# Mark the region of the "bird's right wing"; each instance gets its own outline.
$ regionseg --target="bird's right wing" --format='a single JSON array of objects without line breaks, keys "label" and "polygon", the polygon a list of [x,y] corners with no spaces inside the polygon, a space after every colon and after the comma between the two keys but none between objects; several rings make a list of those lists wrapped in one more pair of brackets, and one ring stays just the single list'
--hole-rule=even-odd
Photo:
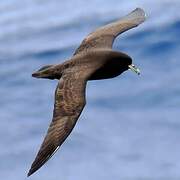
[{"label": "bird's right wing", "polygon": [[34,161],[32,164],[31,168],[29,171],[28,176],[29,176],[36,171],[47,162],[62,144],[71,132],[76,123],[76,122],[82,111],[85,105],[85,97],[86,79],[83,73],[78,71],[77,73],[69,74],[67,73],[62,76],[56,89],[55,96],[55,102],[54,106],[53,119],[50,125],[46,136]]},{"label": "bird's right wing", "polygon": [[99,28],[93,32],[88,35],[83,41],[79,47],[75,52],[74,55],[78,54],[84,51],[88,51],[93,49],[96,48],[111,49],[115,38],[120,34],[128,30],[137,26],[143,22],[145,21],[145,13],[142,9],[138,8],[136,8],[136,9],[126,16],[115,22],[111,23]]}]

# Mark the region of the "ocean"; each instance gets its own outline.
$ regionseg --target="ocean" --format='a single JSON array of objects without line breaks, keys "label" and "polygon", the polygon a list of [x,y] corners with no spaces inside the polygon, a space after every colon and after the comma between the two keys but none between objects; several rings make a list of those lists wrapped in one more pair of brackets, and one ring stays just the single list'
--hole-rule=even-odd
[{"label": "ocean", "polygon": [[124,0],[93,0],[89,1],[79,0],[60,1],[56,0],[1,0],[0,5],[0,107],[0,179],[13,180],[25,180],[27,173],[43,139],[52,117],[54,93],[57,81],[31,78],[31,74],[43,65],[60,63],[70,58],[75,50],[86,35],[98,27],[116,20],[132,11],[137,7],[143,8],[147,14],[147,21],[141,25],[121,35],[116,39],[113,49],[127,53],[133,58],[133,63],[141,69],[141,75],[138,76],[128,70],[120,76],[110,80],[92,81],[88,83],[86,92],[87,104],[74,130],[59,150],[47,164],[29,178],[35,180],[90,180],[94,179],[103,180],[113,179],[132,180],[169,180],[180,179],[180,70],[180,0],[153,0],[149,1],[141,0],[128,1]]}]

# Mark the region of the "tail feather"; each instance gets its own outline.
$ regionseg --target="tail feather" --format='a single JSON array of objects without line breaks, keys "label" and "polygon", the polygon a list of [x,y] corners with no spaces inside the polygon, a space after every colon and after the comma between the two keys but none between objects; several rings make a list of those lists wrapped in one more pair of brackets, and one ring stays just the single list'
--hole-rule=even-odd
[{"label": "tail feather", "polygon": [[54,65],[46,65],[44,66],[37,71],[39,71],[46,70]]},{"label": "tail feather", "polygon": [[61,67],[60,69],[59,65],[48,65],[44,66],[37,71],[32,74],[33,77],[39,78],[54,79],[60,79],[61,75]]}]

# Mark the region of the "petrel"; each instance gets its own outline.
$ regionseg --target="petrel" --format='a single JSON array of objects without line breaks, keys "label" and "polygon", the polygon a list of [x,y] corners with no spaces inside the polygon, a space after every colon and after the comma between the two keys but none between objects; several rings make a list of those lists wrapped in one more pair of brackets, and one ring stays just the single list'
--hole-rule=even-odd
[{"label": "petrel", "polygon": [[118,35],[128,30],[137,26],[145,21],[145,13],[141,8],[137,8],[129,14],[125,16],[119,20],[106,25],[101,27],[97,29],[93,32],[88,35],[82,42],[71,58],[63,63],[55,65],[47,65],[43,67],[36,72],[31,75],[37,78],[58,79],[59,81],[55,93],[55,100],[52,121],[48,129],[47,133],[38,153],[28,173],[28,177],[45,164],[54,154],[59,148],[66,139],[71,132],[75,125],[86,103],[85,93],[86,85],[89,80],[96,80],[112,78],[117,76],[129,69],[133,71],[138,74],[140,74],[139,69],[132,64],[132,58],[124,53],[112,50],[112,46],[115,39]]}]

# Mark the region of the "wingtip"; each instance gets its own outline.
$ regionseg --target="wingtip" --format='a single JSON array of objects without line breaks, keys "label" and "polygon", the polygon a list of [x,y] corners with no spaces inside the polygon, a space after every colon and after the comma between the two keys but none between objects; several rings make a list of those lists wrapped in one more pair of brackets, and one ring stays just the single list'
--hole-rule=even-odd
[{"label": "wingtip", "polygon": [[141,8],[137,7],[139,8],[137,8],[133,11],[131,12],[135,12],[140,16],[144,18],[144,22],[147,18],[147,15],[145,11]]},{"label": "wingtip", "polygon": [[35,173],[40,167],[36,168],[38,167],[36,167],[32,164],[30,169],[29,170],[27,174],[27,178],[28,177]]},{"label": "wingtip", "polygon": [[31,174],[32,173],[28,172],[27,177],[31,176]]},{"label": "wingtip", "polygon": [[38,161],[34,161],[32,165],[31,164],[31,168],[30,168],[28,173],[27,176],[28,177],[35,173],[35,172],[41,168],[43,164],[37,164]]},{"label": "wingtip", "polygon": [[125,20],[130,21],[130,22],[135,24],[137,26],[145,21],[147,16],[146,15],[145,11],[141,8],[137,8],[135,9],[128,14],[128,15],[124,17]]},{"label": "wingtip", "polygon": [[27,175],[27,177],[31,176],[35,171],[32,171],[32,169],[30,169]]}]

